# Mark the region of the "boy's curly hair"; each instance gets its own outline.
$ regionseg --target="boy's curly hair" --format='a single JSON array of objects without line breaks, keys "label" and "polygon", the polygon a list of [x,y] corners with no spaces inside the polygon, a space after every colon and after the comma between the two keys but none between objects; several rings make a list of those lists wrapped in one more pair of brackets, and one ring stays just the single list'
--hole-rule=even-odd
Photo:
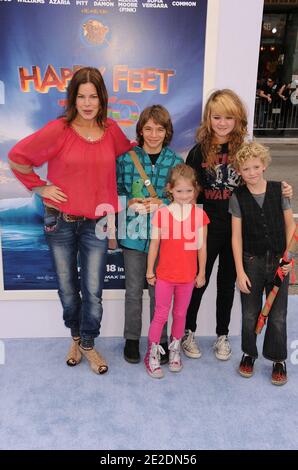
[{"label": "boy's curly hair", "polygon": [[237,171],[239,171],[241,166],[248,160],[254,158],[260,158],[262,164],[267,168],[271,161],[270,151],[269,148],[265,146],[254,141],[250,141],[252,142],[247,142],[241,145],[234,158],[234,166]]}]

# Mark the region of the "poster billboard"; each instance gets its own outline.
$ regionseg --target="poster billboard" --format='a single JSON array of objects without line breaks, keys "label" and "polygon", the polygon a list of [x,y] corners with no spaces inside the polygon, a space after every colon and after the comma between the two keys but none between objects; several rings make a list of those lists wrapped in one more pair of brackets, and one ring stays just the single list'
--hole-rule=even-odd
[{"label": "poster billboard", "polygon": [[[11,174],[7,161],[8,150],[21,138],[28,135],[63,113],[67,85],[77,67],[91,65],[99,68],[103,74],[109,94],[109,117],[115,119],[130,139],[135,139],[135,124],[143,107],[154,104],[161,104],[169,110],[174,123],[174,136],[171,147],[183,157],[193,144],[195,131],[201,115],[207,0],[192,1],[140,0],[127,1],[77,0],[0,0],[0,39],[2,46],[0,65],[0,226],[1,233],[0,268],[1,294],[14,292],[19,294],[57,289],[56,277],[43,232],[43,205],[39,197],[28,192]],[[104,288],[114,291],[124,289],[124,271],[121,251],[109,252]],[[45,176],[46,168],[37,169],[40,175]]]}]

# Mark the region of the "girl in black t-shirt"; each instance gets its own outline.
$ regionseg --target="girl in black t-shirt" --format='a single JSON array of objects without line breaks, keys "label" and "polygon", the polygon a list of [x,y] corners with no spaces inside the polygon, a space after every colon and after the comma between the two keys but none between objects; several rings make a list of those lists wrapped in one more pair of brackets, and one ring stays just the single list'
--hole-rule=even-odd
[{"label": "girl in black t-shirt", "polygon": [[[193,358],[199,358],[202,354],[194,338],[197,325],[197,315],[203,294],[209,282],[215,260],[219,257],[217,277],[216,324],[217,339],[214,345],[215,356],[221,360],[228,360],[231,355],[231,349],[228,339],[228,335],[231,312],[233,301],[236,275],[231,244],[231,217],[228,211],[229,200],[235,188],[239,186],[241,180],[233,165],[233,157],[244,141],[247,134],[247,113],[244,105],[236,93],[228,89],[213,91],[206,104],[203,115],[203,120],[196,134],[197,143],[188,154],[186,163],[193,167],[197,172],[199,183],[203,189],[197,202],[202,204],[210,220],[208,228],[207,247],[206,284],[201,288],[194,288],[186,319],[185,335],[182,341],[182,348],[187,356]],[[284,183],[283,195],[287,197],[292,196],[292,187]]]}]

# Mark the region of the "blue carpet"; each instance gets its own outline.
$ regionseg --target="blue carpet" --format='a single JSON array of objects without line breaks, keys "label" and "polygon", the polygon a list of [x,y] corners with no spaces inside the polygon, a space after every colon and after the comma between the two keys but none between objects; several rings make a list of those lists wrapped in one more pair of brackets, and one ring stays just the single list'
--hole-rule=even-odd
[{"label": "blue carpet", "polygon": [[[6,363],[0,366],[1,389],[0,394],[0,449],[93,449],[97,450],[162,449],[170,450],[227,449],[298,449],[298,410],[297,401],[298,379],[297,351],[298,345],[298,296],[289,296],[288,332],[289,346],[288,371],[289,381],[285,386],[277,387],[271,384],[271,363],[261,358],[256,363],[254,376],[250,379],[243,378],[236,372],[241,355],[239,337],[231,337],[233,352],[231,360],[222,363],[215,358],[212,349],[214,338],[206,337],[199,340],[204,354],[200,360],[193,360],[183,357],[184,367],[180,374],[170,373],[165,366],[165,379],[155,381],[146,374],[143,364],[131,365],[122,359],[123,343],[122,338],[99,338],[96,345],[108,359],[110,368],[106,375],[98,376],[90,371],[85,360],[73,369],[63,363],[69,340],[65,338],[55,339],[27,339],[5,340]],[[142,354],[144,354],[147,341],[142,338]],[[297,340],[296,351],[291,348],[291,343]]]}]

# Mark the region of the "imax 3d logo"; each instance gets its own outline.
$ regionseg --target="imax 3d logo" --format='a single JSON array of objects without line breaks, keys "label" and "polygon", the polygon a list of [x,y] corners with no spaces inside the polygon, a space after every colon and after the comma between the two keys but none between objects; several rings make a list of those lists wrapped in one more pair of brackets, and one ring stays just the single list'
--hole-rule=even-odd
[{"label": "imax 3d logo", "polygon": [[3,341],[1,339],[0,342],[0,365],[4,365],[5,363],[5,346]]},{"label": "imax 3d logo", "polygon": [[0,105],[3,104],[5,104],[5,88],[4,84],[0,79]]}]

